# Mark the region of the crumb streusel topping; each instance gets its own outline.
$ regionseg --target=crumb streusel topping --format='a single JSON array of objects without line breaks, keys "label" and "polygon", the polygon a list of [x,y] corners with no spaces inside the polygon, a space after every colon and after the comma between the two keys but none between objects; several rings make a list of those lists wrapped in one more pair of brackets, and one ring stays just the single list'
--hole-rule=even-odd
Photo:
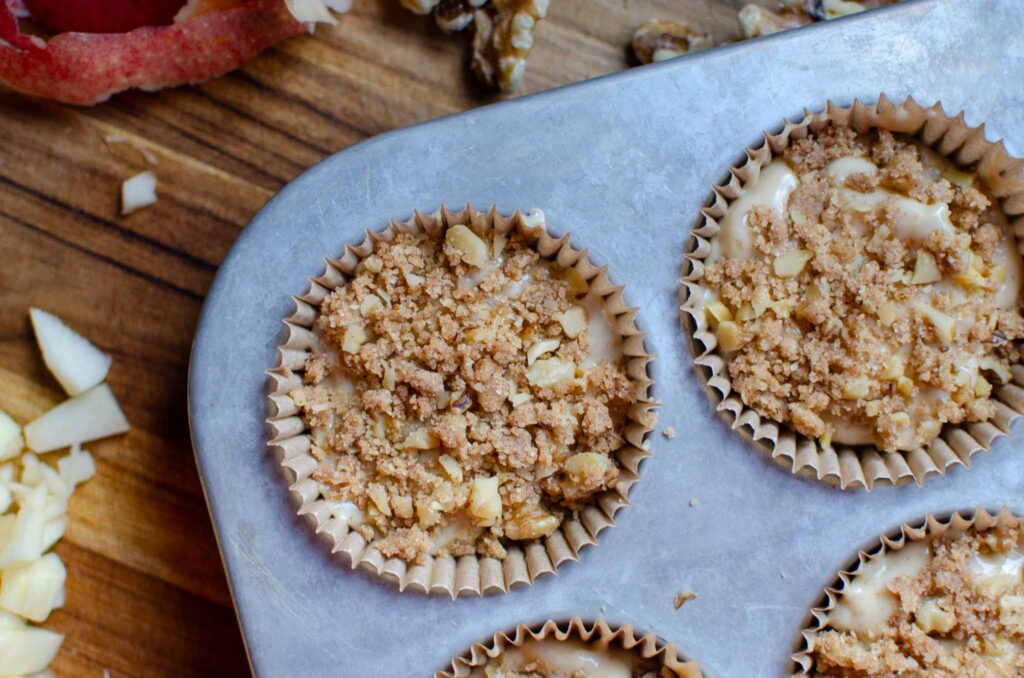
[{"label": "crumb streusel topping", "polygon": [[794,142],[745,186],[723,217],[703,274],[709,288],[700,301],[713,327],[734,388],[749,407],[829,446],[833,443],[874,445],[887,451],[915,449],[937,437],[943,424],[983,421],[994,415],[993,386],[1011,380],[1010,365],[1021,359],[1014,341],[1024,336],[1024,322],[1018,308],[1022,263],[1006,218],[973,175],[958,171],[950,162],[916,142],[883,131],[860,136],[849,128],[831,126]]},{"label": "crumb streusel topping", "polygon": [[478,667],[470,674],[472,678],[701,678],[700,670],[694,662],[688,662],[678,670],[657,667],[624,650],[612,647],[598,648],[578,640],[527,640],[520,646],[507,649],[483,667]]},{"label": "crumb streusel topping", "polygon": [[325,297],[313,329],[319,341],[307,360],[304,386],[290,393],[311,432],[312,455],[320,462],[313,476],[334,511],[385,555],[422,563],[430,555],[482,555],[504,558],[506,540],[532,540],[553,534],[568,513],[581,509],[592,497],[616,484],[621,470],[613,454],[625,443],[622,436],[628,409],[639,397],[638,386],[627,377],[618,332],[601,299],[578,272],[542,258],[517,235],[479,234],[466,225],[454,225],[440,238],[402,233],[360,262],[351,280]]},{"label": "crumb streusel topping", "polygon": [[814,645],[815,675],[854,678],[912,676],[923,678],[1009,678],[1024,675],[1024,537],[1017,528],[1000,527],[984,532],[949,532],[937,538],[911,542],[901,550],[888,552],[867,562],[841,595],[837,606],[828,613],[827,626],[816,635]]}]

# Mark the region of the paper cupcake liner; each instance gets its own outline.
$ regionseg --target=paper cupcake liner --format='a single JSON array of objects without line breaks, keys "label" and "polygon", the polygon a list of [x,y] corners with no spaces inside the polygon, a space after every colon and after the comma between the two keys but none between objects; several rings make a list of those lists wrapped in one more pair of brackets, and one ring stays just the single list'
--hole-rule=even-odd
[{"label": "paper cupcake liner", "polygon": [[[532,584],[540,576],[554,574],[562,563],[578,560],[582,548],[595,544],[599,532],[613,525],[616,512],[628,504],[628,491],[638,479],[640,461],[649,456],[647,437],[656,423],[655,403],[651,402],[648,365],[653,358],[644,348],[644,334],[634,322],[638,309],[626,305],[621,287],[611,284],[605,266],[597,266],[589,260],[587,251],[573,248],[568,234],[555,238],[547,233],[542,212],[516,213],[505,218],[493,207],[486,213],[477,211],[467,204],[463,211],[449,211],[444,205],[430,216],[416,211],[408,222],[391,221],[388,227],[378,232],[367,231],[365,240],[357,246],[348,245],[340,259],[327,259],[325,273],[311,280],[309,292],[295,299],[295,312],[285,319],[284,338],[278,348],[274,369],[269,371],[268,420],[271,445],[291,481],[289,489],[299,504],[298,514],[308,518],[318,535],[322,535],[353,569],[361,568],[398,585],[399,589],[452,596],[497,593]],[[311,330],[320,304],[329,292],[343,285],[361,260],[373,253],[378,243],[391,241],[400,231],[442,238],[445,227],[458,223],[469,224],[478,232],[517,233],[543,257],[565,268],[574,268],[605,301],[607,314],[613,318],[620,336],[628,375],[637,389],[637,402],[629,408],[623,436],[626,444],[614,454],[623,470],[615,487],[596,496],[583,510],[566,518],[558,531],[542,539],[525,542],[508,542],[505,560],[479,556],[433,557],[422,565],[396,557],[386,558],[343,520],[332,516],[312,475],[318,463],[311,453],[308,431],[289,392],[302,385],[302,372],[314,338]]]},{"label": "paper cupcake liner", "polygon": [[990,513],[985,507],[979,507],[973,512],[955,512],[944,519],[929,513],[924,520],[916,524],[903,523],[890,535],[882,536],[877,544],[868,551],[860,550],[857,555],[857,559],[849,569],[840,571],[835,582],[824,590],[821,604],[811,610],[808,624],[800,633],[796,651],[791,658],[790,675],[795,676],[810,675],[814,667],[814,647],[816,634],[827,626],[829,612],[834,609],[845,589],[866,563],[891,551],[899,551],[911,542],[938,537],[950,530],[959,531],[973,530],[982,532],[998,526],[1009,527],[1019,527],[1022,521],[1005,506],[995,513]]},{"label": "paper cupcake liner", "polygon": [[818,442],[756,412],[734,394],[726,369],[726,361],[717,351],[717,341],[698,302],[704,290],[704,261],[710,253],[710,243],[720,230],[718,224],[731,202],[743,194],[743,183],[778,155],[794,140],[804,138],[832,123],[865,133],[876,128],[916,138],[959,166],[974,169],[992,196],[999,200],[1020,249],[1024,238],[1024,161],[1009,156],[1002,142],[986,140],[984,126],[968,127],[962,112],[954,118],[946,114],[938,103],[926,109],[910,98],[897,105],[882,95],[876,104],[865,104],[857,100],[848,108],[829,101],[822,113],[807,112],[799,122],[786,122],[780,133],[763,133],[764,144],[746,149],[746,162],[731,168],[728,182],[713,187],[713,198],[705,209],[684,254],[687,264],[680,288],[682,324],[692,336],[696,362],[720,413],[733,428],[744,433],[779,466],[799,476],[820,480],[843,489],[860,488],[871,490],[877,483],[901,485],[913,481],[921,485],[930,474],[944,475],[952,466],[970,466],[971,456],[982,450],[989,451],[996,438],[1009,434],[1011,422],[1024,413],[1024,365],[1013,365],[1013,382],[993,389],[996,413],[989,421],[957,425],[946,424],[939,436],[925,447],[905,452],[885,452],[870,446],[853,447],[837,444],[831,449],[823,449]]},{"label": "paper cupcake liner", "polygon": [[601,618],[589,623],[575,616],[570,621],[561,623],[551,620],[533,626],[519,625],[513,631],[496,633],[490,641],[473,645],[465,655],[454,658],[449,669],[435,673],[433,678],[467,678],[475,668],[482,667],[510,648],[518,647],[530,640],[555,639],[559,641],[580,640],[598,649],[616,647],[635,654],[642,659],[651,660],[670,671],[670,675],[680,678],[702,678],[709,675],[702,671],[696,662],[680,656],[673,643],[666,643],[652,633],[637,633],[631,625],[611,626]]}]

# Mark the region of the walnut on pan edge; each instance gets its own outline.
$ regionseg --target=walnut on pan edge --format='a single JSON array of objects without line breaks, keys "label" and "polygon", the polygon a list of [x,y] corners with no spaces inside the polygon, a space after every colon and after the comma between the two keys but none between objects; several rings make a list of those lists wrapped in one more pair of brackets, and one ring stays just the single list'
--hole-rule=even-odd
[{"label": "walnut on pan edge", "polygon": [[514,91],[520,86],[525,72],[527,56],[533,45],[533,35],[538,22],[546,16],[549,0],[491,0],[491,2],[476,12],[475,21],[476,33],[473,40],[472,68],[481,80],[506,92]]},{"label": "walnut on pan edge", "polygon": [[632,44],[633,50],[638,60],[643,64],[661,61],[679,56],[686,53],[704,50],[714,46],[710,34],[700,33],[685,23],[669,20],[655,20],[642,25],[634,34]]}]

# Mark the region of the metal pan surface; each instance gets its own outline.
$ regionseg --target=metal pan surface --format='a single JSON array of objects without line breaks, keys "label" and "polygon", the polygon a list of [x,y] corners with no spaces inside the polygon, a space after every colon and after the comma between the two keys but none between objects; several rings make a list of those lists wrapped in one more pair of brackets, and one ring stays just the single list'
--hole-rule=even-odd
[{"label": "metal pan surface", "polygon": [[[808,612],[834,577],[862,548],[905,520],[980,505],[1022,509],[1024,430],[996,442],[993,452],[924,485],[846,493],[781,471],[717,416],[692,364],[692,353],[678,319],[678,284],[685,242],[711,189],[762,131],[832,101],[874,100],[883,92],[897,102],[910,95],[925,106],[941,100],[947,112],[965,111],[968,124],[986,123],[990,138],[1004,138],[1011,155],[1024,156],[1024,17],[1019,0],[922,0],[618,74],[384,134],[332,156],[297,178],[268,203],[245,230],[220,268],[201,315],[190,366],[189,407],[196,456],[254,671],[261,676],[427,676],[494,631],[549,618],[599,617],[653,631],[722,677],[783,675]],[[402,592],[340,562],[298,516],[265,438],[265,377],[293,294],[301,294],[324,261],[394,217],[468,202],[503,210],[542,208],[553,233],[569,232],[625,289],[654,354],[654,397],[663,403],[660,426],[674,427],[677,437],[652,436],[652,452],[617,524],[558,575],[506,595],[456,600]],[[699,596],[677,612],[672,597],[684,586]]]}]

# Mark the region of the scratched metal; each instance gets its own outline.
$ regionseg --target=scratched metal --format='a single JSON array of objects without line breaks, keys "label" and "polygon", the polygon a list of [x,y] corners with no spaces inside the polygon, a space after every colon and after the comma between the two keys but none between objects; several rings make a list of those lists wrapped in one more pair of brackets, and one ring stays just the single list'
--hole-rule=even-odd
[{"label": "scratched metal", "polygon": [[[781,472],[724,425],[710,407],[678,324],[676,294],[684,243],[712,186],[764,130],[833,99],[915,96],[923,104],[941,100],[949,112],[965,110],[968,124],[986,123],[989,137],[1004,137],[1011,154],[1024,155],[1024,14],[1019,0],[925,0],[619,74],[389,133],[352,147],[315,166],[280,192],[248,226],[221,267],[203,311],[190,365],[190,414],[197,458],[254,670],[262,676],[428,676],[474,642],[518,623],[574,615],[599,616],[655,631],[723,677],[782,675],[809,608],[854,552],[894,526],[930,512],[1009,502],[1024,510],[1020,429],[973,463],[919,487],[881,488],[870,494],[840,491]],[[271,364],[282,317],[291,310],[290,295],[305,291],[307,277],[322,272],[323,260],[391,216],[406,218],[413,208],[433,211],[441,201],[511,209],[541,207],[555,232],[568,231],[625,286],[658,359],[653,368],[662,423],[679,431],[672,441],[657,434],[629,506],[578,563],[511,595],[456,600],[405,593],[343,565],[295,514],[281,472],[264,445],[264,370]],[[700,596],[677,613],[672,596],[684,586]]]}]

